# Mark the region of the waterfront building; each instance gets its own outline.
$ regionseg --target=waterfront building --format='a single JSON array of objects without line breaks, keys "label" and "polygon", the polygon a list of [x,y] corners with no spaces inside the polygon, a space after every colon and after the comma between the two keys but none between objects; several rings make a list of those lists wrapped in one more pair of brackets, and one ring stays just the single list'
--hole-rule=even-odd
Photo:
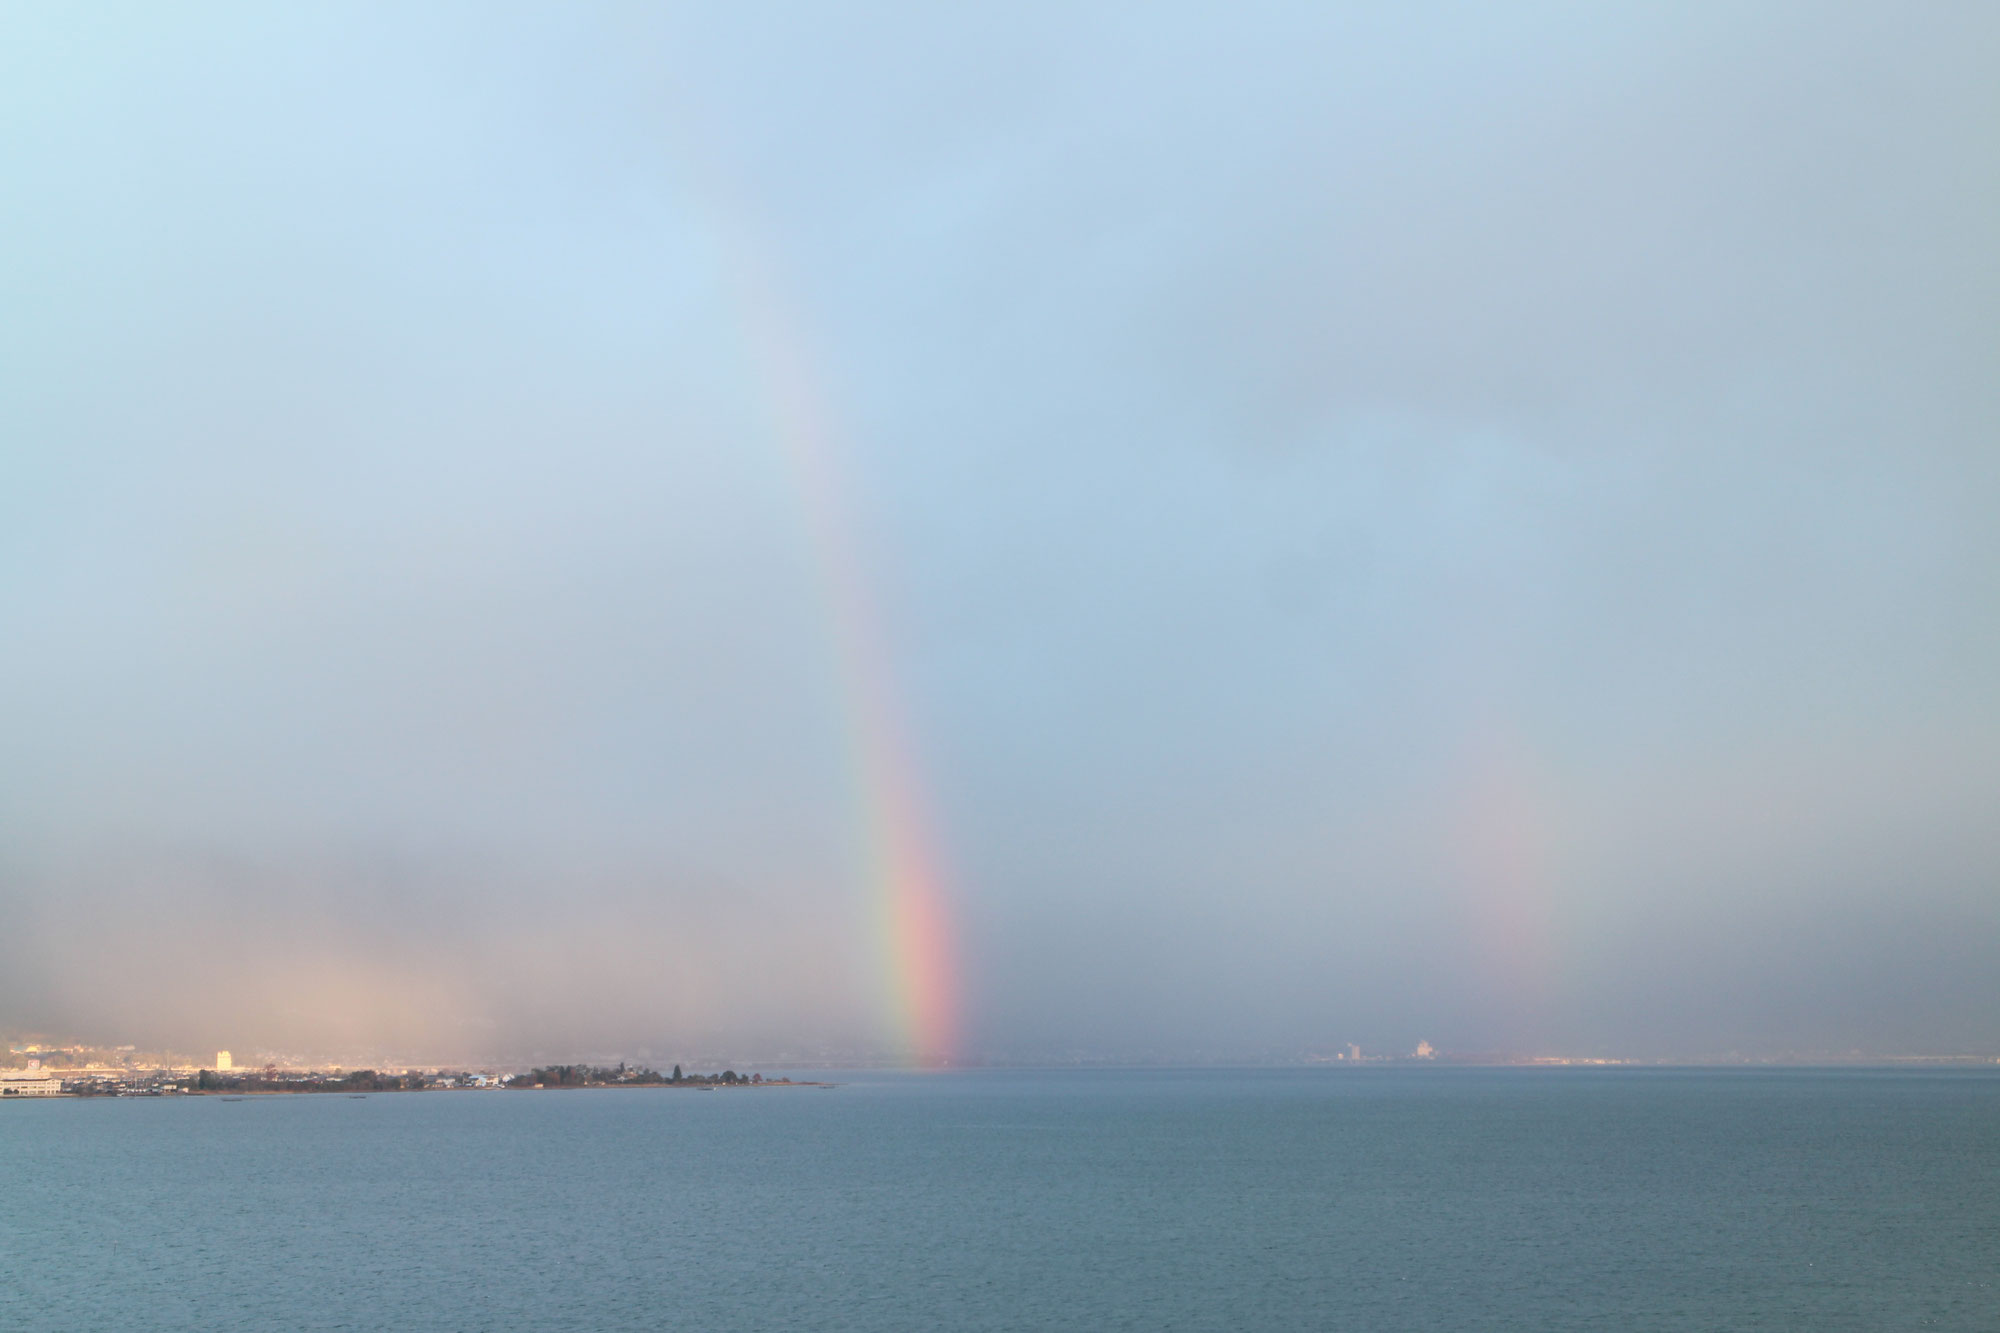
[{"label": "waterfront building", "polygon": [[55,1096],[61,1093],[61,1081],[54,1073],[37,1069],[24,1070],[0,1070],[0,1097],[38,1097]]},{"label": "waterfront building", "polygon": [[233,1062],[231,1052],[227,1050],[218,1050],[216,1060],[216,1068],[219,1073],[233,1070]]}]

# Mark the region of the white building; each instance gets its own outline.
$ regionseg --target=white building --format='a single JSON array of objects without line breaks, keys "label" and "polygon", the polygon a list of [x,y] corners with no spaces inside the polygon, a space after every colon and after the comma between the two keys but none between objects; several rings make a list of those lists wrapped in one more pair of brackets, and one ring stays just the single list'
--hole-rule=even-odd
[{"label": "white building", "polygon": [[39,1069],[24,1070],[0,1070],[0,1097],[40,1097],[55,1096],[61,1094],[61,1080],[53,1074]]},{"label": "white building", "polygon": [[233,1062],[231,1052],[227,1050],[219,1050],[216,1056],[216,1068],[219,1073],[233,1070]]}]

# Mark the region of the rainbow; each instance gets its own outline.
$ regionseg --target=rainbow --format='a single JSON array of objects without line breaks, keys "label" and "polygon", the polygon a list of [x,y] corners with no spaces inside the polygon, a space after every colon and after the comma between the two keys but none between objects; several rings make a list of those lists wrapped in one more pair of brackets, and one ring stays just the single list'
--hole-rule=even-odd
[{"label": "rainbow", "polygon": [[1476,945],[1476,963],[1487,985],[1516,1011],[1539,1019],[1548,1006],[1560,969],[1558,906],[1563,875],[1557,806],[1549,776],[1528,738],[1505,717],[1485,716],[1471,728],[1461,760],[1462,770],[1455,834],[1461,855],[1459,870],[1465,890],[1464,904]]},{"label": "rainbow", "polygon": [[[773,247],[760,243],[743,208],[724,209],[723,239],[750,353],[770,395],[772,427],[797,483],[837,670],[864,835],[865,875],[873,905],[890,1026],[901,1058],[920,1067],[943,1067],[956,1060],[959,1036],[959,980],[947,885],[921,771],[908,732],[885,626],[837,461],[840,433],[817,375],[803,321],[782,299]],[[698,160],[712,201],[741,197],[722,188],[711,163]]]}]

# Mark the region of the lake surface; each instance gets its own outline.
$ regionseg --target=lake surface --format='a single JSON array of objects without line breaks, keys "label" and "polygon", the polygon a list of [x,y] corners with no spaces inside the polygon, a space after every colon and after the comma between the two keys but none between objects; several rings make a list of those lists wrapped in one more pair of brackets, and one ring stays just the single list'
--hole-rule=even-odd
[{"label": "lake surface", "polygon": [[1203,1329],[2000,1329],[2000,1074],[1974,1072],[1366,1070],[860,1074],[833,1090],[611,1090],[40,1101],[0,1105],[0,1327],[11,1329]]}]

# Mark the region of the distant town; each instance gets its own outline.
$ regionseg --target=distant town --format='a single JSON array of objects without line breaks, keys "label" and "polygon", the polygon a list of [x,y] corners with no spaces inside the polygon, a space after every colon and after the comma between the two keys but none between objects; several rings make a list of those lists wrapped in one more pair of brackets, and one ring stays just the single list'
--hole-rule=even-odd
[{"label": "distant town", "polygon": [[487,1089],[678,1088],[709,1090],[723,1088],[831,1086],[727,1069],[716,1073],[686,1072],[678,1063],[665,1072],[643,1065],[555,1064],[514,1072],[438,1068],[397,1070],[282,1067],[275,1063],[239,1068],[229,1051],[218,1051],[212,1065],[147,1061],[130,1050],[105,1051],[76,1047],[47,1049],[16,1046],[8,1053],[21,1064],[0,1068],[0,1098],[344,1093],[349,1094]]},{"label": "distant town", "polygon": [[[593,1088],[715,1089],[765,1087],[825,1087],[831,1084],[723,1069],[719,1072],[689,1071],[674,1063],[665,1072],[647,1063],[573,1063],[491,1067],[415,1066],[394,1062],[353,1067],[266,1056],[241,1064],[225,1049],[206,1062],[126,1046],[108,1047],[28,1041],[12,1044],[0,1062],[0,1098],[57,1097],[413,1092],[451,1090],[551,1090]],[[1166,1052],[1126,1059],[1081,1051],[980,1061],[977,1067],[1078,1068],[1153,1067],[1321,1067],[1448,1066],[1513,1068],[1630,1067],[2000,1066],[2000,1057],[1985,1054],[1871,1055],[1859,1052],[1640,1058],[1587,1055],[1441,1051],[1421,1040],[1407,1051],[1366,1051],[1358,1045],[1221,1057],[1207,1052]],[[896,1067],[897,1060],[849,1055],[816,1060],[825,1067]]]}]

